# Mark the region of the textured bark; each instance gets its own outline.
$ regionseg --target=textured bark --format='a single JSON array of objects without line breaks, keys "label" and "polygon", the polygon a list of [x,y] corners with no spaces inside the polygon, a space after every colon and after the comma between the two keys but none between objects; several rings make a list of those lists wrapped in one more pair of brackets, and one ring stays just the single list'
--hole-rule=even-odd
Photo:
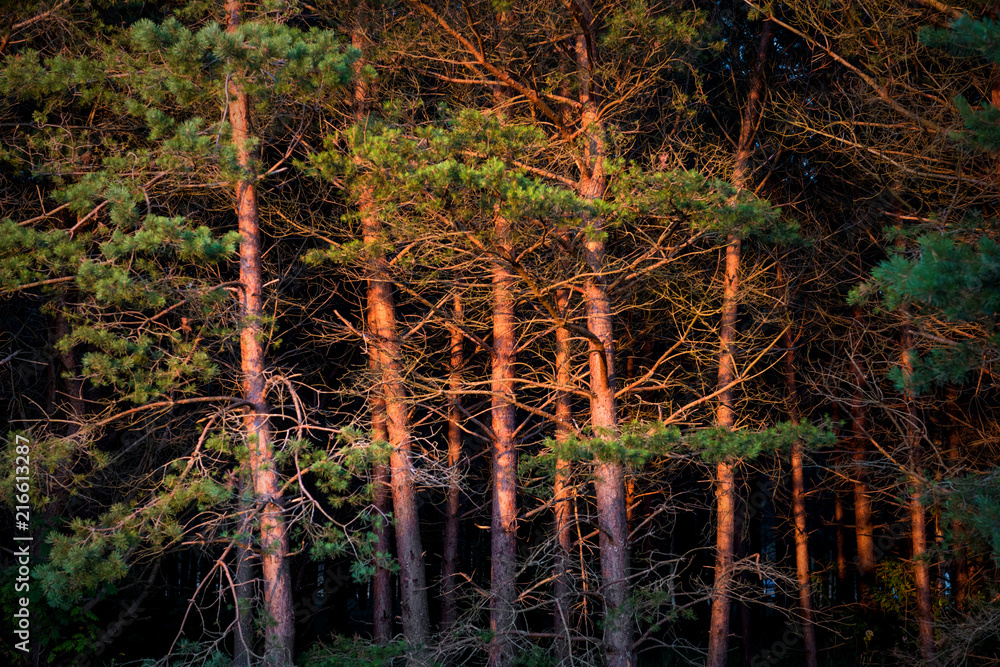
[{"label": "textured bark", "polygon": [[[515,658],[512,636],[515,629],[517,509],[516,504],[517,488],[516,484],[517,462],[515,434],[516,426],[514,400],[514,368],[516,339],[515,298],[513,293],[515,277],[506,262],[497,258],[492,265],[493,302],[493,341],[491,390],[492,394],[493,468],[493,500],[491,534],[491,588],[490,625],[493,636],[490,647],[489,664],[493,667],[505,667],[512,664]],[[495,221],[496,241],[499,251],[506,257],[510,252],[510,222],[498,214]]]},{"label": "textured bark", "polygon": [[[721,461],[717,464],[716,477],[717,525],[715,579],[713,590],[707,661],[708,667],[720,667],[725,664],[729,630],[730,604],[730,589],[735,542],[735,514],[736,498],[733,461]],[[720,390],[717,421],[720,426],[730,429],[735,428],[734,393],[731,384],[737,379],[735,361],[735,342],[738,307],[741,241],[738,236],[729,235],[725,256],[724,287],[720,335],[720,357],[718,383]],[[763,23],[758,47],[756,67],[752,76],[749,96],[742,118],[732,180],[732,184],[740,191],[745,187],[753,143],[754,128],[761,109],[764,90],[764,67],[771,38],[772,23],[766,19]]]},{"label": "textured bark", "polygon": [[[807,514],[805,496],[803,464],[803,448],[800,442],[794,442],[791,451],[792,493],[792,506],[794,515],[796,567],[800,622],[804,646],[806,667],[817,667],[818,659],[811,596],[810,569],[808,543]],[[796,379],[794,339],[790,328],[783,336],[782,345],[785,349],[784,366],[790,422],[799,424],[799,412]],[[779,283],[781,279],[779,266]]]},{"label": "textured bark", "polygon": [[462,297],[456,293],[453,303],[453,315],[456,326],[451,332],[450,345],[449,388],[451,393],[448,423],[448,461],[452,476],[447,493],[441,590],[442,610],[442,629],[446,630],[454,624],[457,619],[456,593],[459,581],[455,576],[457,572],[461,500],[460,469],[462,454],[461,410],[462,370],[464,363],[464,337],[457,325],[461,324],[463,317]]},{"label": "textured bark", "polygon": [[[397,331],[392,287],[387,277],[387,264],[384,258],[376,255],[371,258],[369,285],[369,320],[372,326],[372,337],[380,367],[382,397],[385,402],[386,429],[391,447],[390,472],[400,584],[403,633],[408,643],[416,647],[426,644],[429,636],[429,616],[423,555],[415,486],[413,478],[412,445],[401,362],[402,353]],[[375,214],[371,193],[363,188],[358,192],[364,242],[373,246],[378,240],[380,224]]]},{"label": "textured bark", "polygon": [[[390,287],[382,282],[384,267],[380,258],[375,258],[372,263],[373,280],[369,281],[367,300],[368,329],[376,338],[376,343],[369,345],[369,364],[378,381],[372,392],[372,437],[374,441],[390,442],[385,391],[385,362],[382,357],[384,350],[379,337],[386,327],[385,318],[391,316],[394,324],[394,310],[391,300],[387,307],[382,301]],[[384,646],[392,638],[392,572],[380,563],[376,565],[373,581],[373,637],[376,643]],[[379,464],[374,469],[375,491],[373,501],[375,511],[384,517],[389,514],[392,488],[391,465]],[[353,65],[356,77],[354,91],[356,121],[363,122],[367,115],[367,98],[370,92],[368,82],[361,75],[365,62],[362,56]],[[370,44],[363,27],[368,4],[363,1],[358,3],[351,33],[352,45],[363,53]],[[362,233],[368,243],[376,238],[379,230],[370,194],[363,193],[360,206],[366,226]],[[388,560],[391,549],[392,529],[388,521],[383,521],[376,529],[376,551]]]},{"label": "textured bark", "polygon": [[[265,610],[269,618],[265,630],[265,663],[271,665],[291,665],[294,648],[294,618],[289,567],[287,556],[289,551],[287,530],[282,513],[279,480],[275,467],[265,390],[265,343],[261,237],[255,173],[250,148],[251,138],[248,98],[243,88],[230,80],[228,92],[228,115],[238,163],[246,174],[236,185],[236,210],[240,235],[240,300],[242,327],[240,339],[244,397],[251,405],[244,419],[249,451],[248,459],[255,496],[264,503],[259,515],[259,525]],[[237,0],[226,0],[227,31],[235,32],[239,26],[242,3]]]},{"label": "textured bark", "polygon": [[[390,569],[383,567],[381,557],[377,563],[372,582],[373,635],[376,644],[386,645],[392,637],[392,575]],[[375,487],[373,502],[375,512],[384,519],[376,528],[376,552],[388,560],[391,556],[391,527],[387,517],[390,507],[391,476],[389,466],[384,464],[377,464],[373,471]],[[385,401],[377,385],[371,396],[372,410],[372,440],[378,442],[388,442],[385,408]],[[380,374],[381,364],[378,358],[377,346],[370,346],[370,366],[376,375]],[[369,331],[373,324],[369,321]]]},{"label": "textured bark", "polygon": [[250,667],[253,663],[254,632],[253,623],[253,605],[254,599],[253,584],[255,577],[254,555],[252,549],[243,545],[249,538],[251,529],[245,520],[252,510],[251,504],[247,500],[247,481],[241,480],[239,484],[240,502],[239,533],[240,544],[236,547],[236,563],[234,583],[235,587],[235,601],[239,616],[235,629],[234,644],[234,667]]},{"label": "textured bark", "polygon": [[[604,631],[605,659],[608,667],[624,667],[634,665],[633,624],[628,604],[629,551],[623,465],[617,461],[601,461],[595,465],[594,478],[604,605]],[[613,315],[604,274],[605,264],[604,220],[596,218],[590,221],[594,231],[584,243],[584,257],[589,273],[583,287],[588,330],[593,337],[588,340],[591,401],[591,425],[596,437],[613,438],[619,435],[615,394],[615,366],[613,332]],[[597,97],[591,86],[592,58],[597,48],[592,25],[592,11],[589,1],[577,2],[576,17],[582,30],[575,39],[575,51],[580,79],[579,98],[581,105],[581,133],[584,138],[584,165],[578,187],[581,197],[596,199],[603,197],[607,182],[604,162],[607,156],[603,125],[599,118]]]},{"label": "textured bark", "polygon": [[921,498],[924,483],[916,476],[921,460],[921,433],[920,420],[914,398],[909,388],[913,372],[911,335],[908,328],[904,328],[902,335],[902,364],[906,412],[906,441],[909,451],[910,467],[914,472],[910,480],[909,510],[911,522],[911,550],[921,657],[921,664],[925,667],[937,665],[934,637],[931,582],[928,558],[926,528],[927,516]]},{"label": "textured bark", "polygon": [[[400,598],[404,639],[417,650],[410,657],[418,663],[421,659],[421,649],[429,639],[430,627],[425,568],[419,521],[417,494],[413,477],[412,442],[401,360],[402,350],[397,331],[392,284],[388,276],[388,264],[383,256],[371,251],[369,262],[368,301],[368,319],[372,340],[368,346],[378,367],[380,401],[384,401],[385,433],[391,449],[389,465],[389,482],[394,513],[397,558],[399,565]],[[381,228],[371,190],[362,185],[357,193],[364,242],[372,248],[378,244]],[[362,121],[367,115],[367,98],[370,92],[364,79],[358,76],[354,87],[356,120]],[[364,2],[358,5],[358,15],[352,34],[352,44],[363,51],[368,42],[362,27]],[[355,62],[356,73],[360,74],[364,65],[363,58]],[[386,594],[382,593],[382,602],[388,602]],[[378,610],[384,616],[387,610]]]},{"label": "textured bark", "polygon": [[855,530],[857,550],[857,566],[862,604],[869,610],[872,606],[871,594],[875,568],[875,555],[874,532],[872,521],[872,509],[865,464],[866,458],[867,426],[864,392],[867,386],[867,379],[860,363],[860,348],[863,329],[860,311],[855,309],[854,318],[856,330],[851,351],[850,364],[855,383],[855,390],[851,402],[852,436],[853,485],[855,517]]},{"label": "textured bark", "polygon": [[[554,500],[554,529],[556,540],[556,551],[554,571],[554,624],[556,657],[561,663],[571,660],[571,645],[570,634],[572,625],[571,610],[570,552],[572,545],[572,528],[571,519],[573,488],[570,480],[572,469],[570,460],[556,457],[553,494]],[[570,393],[562,388],[570,387],[572,380],[571,365],[571,335],[567,327],[557,327],[556,332],[555,364],[557,392],[555,412],[558,421],[555,436],[557,443],[565,442],[572,434],[568,426],[572,419],[572,407]],[[563,317],[568,310],[569,291],[561,288],[556,294],[556,305]]]}]

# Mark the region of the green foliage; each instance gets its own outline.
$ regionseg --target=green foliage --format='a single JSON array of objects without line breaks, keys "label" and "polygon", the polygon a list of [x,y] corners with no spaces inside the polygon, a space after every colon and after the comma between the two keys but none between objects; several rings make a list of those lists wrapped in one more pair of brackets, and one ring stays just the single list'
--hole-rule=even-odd
[{"label": "green foliage", "polygon": [[400,641],[392,642],[384,646],[379,646],[359,638],[349,638],[336,635],[330,643],[319,643],[312,646],[304,658],[303,667],[367,667],[379,665],[386,666],[390,665],[395,659],[406,655],[408,648],[404,642]]},{"label": "green foliage", "polygon": [[720,427],[709,428],[696,431],[686,438],[687,445],[705,461],[711,463],[732,459],[751,460],[763,454],[771,454],[788,450],[797,442],[810,449],[833,446],[837,441],[831,422],[827,421],[820,425],[807,424],[781,423],[756,432],[745,429],[733,431]]},{"label": "green foliage", "polygon": [[1000,335],[996,331],[995,314],[1000,308],[1000,245],[986,236],[981,237],[975,247],[940,234],[924,234],[917,239],[918,257],[909,257],[898,251],[874,269],[870,281],[852,290],[849,299],[854,304],[864,303],[877,292],[886,309],[923,307],[941,315],[945,320],[956,323],[971,322],[982,324],[984,334],[976,340],[962,340],[943,346],[933,348],[914,361],[913,375],[909,387],[905,387],[902,372],[896,368],[891,377],[899,390],[924,391],[933,386],[963,382],[969,370],[981,364],[984,350],[1000,348]]},{"label": "green foliage", "polygon": [[1000,468],[995,468],[980,475],[951,479],[940,482],[938,494],[942,497],[943,515],[949,519],[960,521],[966,534],[961,537],[962,541],[976,540],[990,553],[995,563],[1000,564]]},{"label": "green foliage", "polygon": [[722,180],[710,179],[695,171],[649,171],[637,165],[617,161],[607,166],[612,180],[611,192],[615,204],[614,213],[624,223],[643,217],[672,220],[680,219],[693,232],[707,232],[720,235],[736,235],[742,238],[753,238],[772,243],[789,244],[801,241],[797,224],[780,215],[778,208],[746,191],[738,191],[730,184]]},{"label": "green foliage", "polygon": [[[920,31],[920,41],[929,46],[945,48],[960,56],[981,56],[995,63],[1000,63],[1000,24],[994,19],[986,17],[976,19],[966,14],[953,21],[949,29],[925,28]],[[983,150],[992,151],[1000,149],[1000,110],[987,103],[982,110],[974,110],[963,96],[959,95],[954,100],[968,131],[958,136],[967,140],[970,144]]]}]

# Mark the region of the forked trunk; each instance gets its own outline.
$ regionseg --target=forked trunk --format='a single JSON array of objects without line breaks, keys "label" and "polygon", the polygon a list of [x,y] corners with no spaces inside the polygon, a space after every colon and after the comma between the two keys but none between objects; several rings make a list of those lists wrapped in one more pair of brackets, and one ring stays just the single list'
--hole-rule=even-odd
[{"label": "forked trunk", "polygon": [[[249,452],[248,460],[255,496],[266,501],[259,513],[259,528],[265,610],[268,618],[265,630],[265,663],[271,665],[291,665],[294,646],[294,616],[288,558],[288,535],[281,508],[280,486],[276,469],[269,425],[264,376],[265,350],[263,283],[261,261],[262,255],[255,173],[250,152],[251,138],[248,98],[242,88],[230,79],[228,91],[228,113],[238,163],[245,173],[236,186],[236,207],[240,244],[241,365],[244,397],[250,404],[244,422]],[[235,32],[240,24],[241,1],[227,0],[226,9],[228,20],[227,31]]]},{"label": "forked trunk", "polygon": [[[383,256],[373,255],[371,259],[369,285],[369,320],[371,324],[373,341],[369,344],[376,347],[381,374],[381,392],[385,402],[386,430],[391,449],[389,466],[399,571],[403,631],[406,642],[419,650],[429,639],[429,616],[423,555],[413,471],[412,448],[401,361],[402,351],[396,328],[395,310],[391,284],[388,279],[386,262]],[[370,248],[377,245],[380,229],[370,191],[362,187],[359,196],[364,241]]]},{"label": "forked trunk", "polygon": [[[517,507],[517,457],[515,437],[514,372],[516,337],[515,302],[514,289],[515,277],[503,259],[495,259],[492,266],[493,302],[493,338],[491,390],[492,394],[493,468],[493,501],[492,516],[490,628],[493,634],[489,654],[489,664],[493,667],[507,667],[513,664],[515,656],[512,636],[515,630]],[[496,243],[503,256],[510,255],[510,221],[497,213],[495,221]]]},{"label": "forked trunk", "polygon": [[[375,251],[380,239],[381,227],[371,190],[362,184],[357,194],[364,243],[370,248],[368,292],[368,321],[373,340],[368,347],[378,369],[380,400],[384,402],[384,431],[391,449],[388,475],[395,521],[395,529],[404,639],[417,651],[410,656],[419,663],[422,648],[429,640],[430,628],[424,561],[417,506],[417,494],[413,478],[412,446],[403,379],[401,344],[397,333],[394,302],[386,259]],[[355,64],[357,76],[354,90],[356,119],[361,123],[367,116],[367,84],[361,73],[364,63],[360,58]],[[367,40],[362,29],[364,3],[360,3],[352,37],[352,44],[361,51],[367,47]],[[379,583],[384,589],[377,591],[376,605],[390,604],[388,572]],[[389,634],[391,615],[386,608],[376,609],[376,619],[390,617],[376,634]],[[385,470],[376,470],[376,477],[385,480]]]}]

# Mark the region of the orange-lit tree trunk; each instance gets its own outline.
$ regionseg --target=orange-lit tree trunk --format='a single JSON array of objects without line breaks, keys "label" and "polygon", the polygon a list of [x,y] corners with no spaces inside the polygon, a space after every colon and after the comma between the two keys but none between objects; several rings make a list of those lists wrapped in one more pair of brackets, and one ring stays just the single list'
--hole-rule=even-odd
[{"label": "orange-lit tree trunk", "polygon": [[[791,447],[792,502],[795,544],[797,585],[798,589],[800,622],[804,646],[806,667],[817,667],[818,662],[811,594],[807,517],[804,482],[803,460],[804,456],[802,444],[796,441]],[[782,338],[782,345],[785,350],[784,365],[789,415],[790,422],[797,425],[800,419],[796,379],[794,338],[790,324]],[[778,282],[782,282],[780,264],[778,270]]]},{"label": "orange-lit tree trunk", "polygon": [[912,359],[913,351],[910,331],[907,325],[902,332],[902,366],[906,412],[905,427],[910,469],[913,473],[910,480],[909,510],[911,522],[911,549],[921,657],[921,664],[927,667],[937,664],[934,638],[931,581],[928,557],[926,530],[927,516],[921,498],[923,484],[919,475],[921,440],[920,420],[912,391],[912,380],[913,370]]},{"label": "orange-lit tree trunk", "polygon": [[[553,495],[554,499],[554,528],[556,540],[556,551],[554,573],[554,624],[556,656],[561,663],[571,659],[571,586],[569,570],[572,541],[572,528],[571,519],[573,488],[571,484],[571,461],[556,455]],[[555,370],[557,391],[555,414],[558,421],[555,437],[557,445],[566,442],[573,433],[570,428],[572,417],[571,395],[567,389],[572,383],[571,360],[571,335],[568,329],[560,326],[556,330]],[[556,306],[564,318],[568,312],[569,290],[559,289],[556,296]]]},{"label": "orange-lit tree trunk", "polygon": [[[388,425],[386,379],[387,360],[383,356],[387,351],[382,338],[388,328],[394,333],[394,308],[392,303],[391,286],[385,282],[385,268],[381,256],[372,260],[367,299],[367,313],[368,329],[377,340],[368,346],[370,367],[377,380],[371,395],[372,441],[391,443]],[[392,635],[392,586],[391,571],[383,565],[390,557],[391,528],[387,520],[392,486],[391,464],[376,464],[373,471],[375,487],[373,501],[374,509],[382,518],[376,527],[376,551],[379,555],[372,583],[373,637],[376,643],[382,645],[388,643]],[[356,122],[364,122],[368,113],[369,82],[362,74],[366,63],[364,57],[357,59],[353,65],[355,76],[354,100]],[[370,193],[364,191],[359,198],[359,206],[363,219],[363,235],[366,242],[376,241],[379,227]],[[368,7],[366,2],[358,2],[351,33],[352,45],[364,54],[370,45],[364,27]]]},{"label": "orange-lit tree trunk", "polygon": [[[380,364],[382,396],[385,402],[386,429],[391,450],[389,466],[399,571],[403,631],[406,641],[415,648],[425,645],[429,636],[429,616],[423,553],[413,472],[412,445],[401,361],[402,355],[401,344],[397,333],[393,294],[385,258],[372,250],[368,293],[369,319],[374,340],[370,344],[377,348],[376,356]],[[376,248],[379,239],[380,227],[370,191],[363,188],[358,194],[364,242],[371,248]]]},{"label": "orange-lit tree trunk", "polygon": [[[392,586],[391,573],[383,561],[390,558],[390,547],[391,531],[388,518],[390,508],[390,489],[391,479],[389,466],[383,463],[374,465],[373,475],[375,487],[373,500],[374,510],[380,518],[375,530],[376,538],[376,550],[378,557],[372,583],[373,638],[377,644],[384,645],[390,641],[392,624]],[[388,442],[385,401],[381,391],[381,382],[376,382],[371,393],[372,442]],[[381,362],[378,356],[378,346],[369,345],[369,360],[372,373],[381,378]],[[375,327],[371,317],[373,310],[370,305],[374,296],[369,291],[368,298],[369,331],[374,331]]]},{"label": "orange-lit tree trunk", "polygon": [[447,493],[441,590],[442,608],[442,629],[446,630],[454,624],[457,619],[456,593],[459,582],[455,577],[457,570],[461,498],[460,469],[462,453],[461,410],[462,370],[464,363],[464,336],[458,327],[462,321],[463,315],[462,296],[456,293],[453,303],[453,314],[455,327],[451,330],[449,376],[450,401],[447,436],[449,468],[452,474]]},{"label": "orange-lit tree trunk", "polygon": [[[387,517],[390,510],[391,475],[389,465],[377,464],[373,472],[375,487],[373,503],[375,512],[381,517],[375,530],[378,559],[372,581],[373,638],[378,645],[387,644],[392,636],[392,572],[385,566],[391,557],[391,528]],[[381,396],[374,396],[373,400],[372,417],[372,438],[376,441],[388,442],[388,437],[385,415],[385,403]]]},{"label": "orange-lit tree trunk", "polygon": [[[263,324],[265,316],[263,293],[261,236],[254,161],[250,151],[252,138],[247,95],[243,88],[230,79],[228,91],[228,115],[238,162],[245,174],[236,185],[236,209],[240,236],[240,300],[242,324],[240,342],[244,397],[251,405],[244,419],[249,451],[248,458],[255,496],[265,502],[259,514],[259,524],[265,611],[268,617],[265,629],[265,662],[270,665],[291,665],[294,646],[294,617],[289,566],[287,556],[289,551],[287,530],[281,509],[280,485],[276,468],[269,424],[264,372],[266,343]],[[242,3],[238,0],[226,0],[227,31],[234,32],[239,28]]]},{"label": "orange-lit tree trunk", "polygon": [[[513,664],[515,657],[512,636],[515,630],[517,510],[516,504],[517,487],[516,419],[514,401],[514,371],[516,336],[514,274],[503,259],[496,258],[492,267],[493,303],[493,339],[491,391],[492,395],[493,469],[493,500],[491,534],[491,587],[490,626],[493,634],[489,654],[489,664],[493,667],[506,667]],[[501,255],[507,258],[511,254],[510,221],[497,213],[495,220],[496,244]]]},{"label": "orange-lit tree trunk", "polygon": [[[628,667],[635,664],[632,615],[628,607],[629,551],[623,464],[618,461],[597,461],[593,471],[599,532],[599,544],[604,604],[604,630],[605,660],[608,667]],[[618,436],[613,328],[613,314],[604,275],[605,263],[604,220],[598,218],[591,220],[594,231],[584,243],[584,258],[589,272],[583,290],[589,334],[589,365],[591,400],[590,421],[595,437],[612,439]],[[584,156],[578,188],[582,197],[596,199],[603,197],[607,182],[604,164],[607,154],[603,125],[599,117],[597,96],[591,85],[593,66],[591,56],[597,49],[590,2],[577,2],[576,17],[582,31],[576,36],[575,49],[580,79],[579,98],[581,105],[581,134],[584,138]]]},{"label": "orange-lit tree trunk", "polygon": [[872,507],[865,468],[867,429],[864,391],[867,386],[867,379],[860,362],[860,348],[863,334],[862,317],[859,310],[855,310],[854,315],[855,334],[851,349],[850,364],[855,386],[851,404],[852,438],[853,482],[858,573],[861,599],[866,609],[870,609],[875,563],[874,529],[872,522]]},{"label": "orange-lit tree trunk", "polygon": [[[713,589],[707,661],[708,667],[721,667],[725,665],[730,622],[730,590],[736,541],[735,526],[736,496],[734,472],[736,461],[724,460],[717,463],[716,478],[716,499],[717,519],[715,580]],[[720,390],[717,417],[718,424],[727,429],[735,428],[734,395],[732,387],[736,380],[735,345],[738,306],[741,239],[735,235],[729,235],[725,256],[724,287],[720,335],[720,355],[718,386]],[[748,101],[743,113],[732,182],[739,191],[745,187],[756,121],[760,112],[764,88],[764,66],[768,47],[771,40],[771,22],[766,20],[763,24]]]}]

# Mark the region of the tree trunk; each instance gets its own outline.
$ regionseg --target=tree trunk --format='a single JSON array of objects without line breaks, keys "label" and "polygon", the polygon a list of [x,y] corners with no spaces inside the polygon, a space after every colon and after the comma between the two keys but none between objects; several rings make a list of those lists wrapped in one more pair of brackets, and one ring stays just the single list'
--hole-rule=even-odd
[{"label": "tree trunk", "polygon": [[836,533],[835,552],[836,578],[836,601],[842,603],[847,601],[848,579],[848,567],[846,551],[844,523],[845,523],[843,498],[843,491],[838,487],[835,492],[834,507],[834,521]]},{"label": "tree trunk", "polygon": [[[627,667],[635,664],[633,645],[633,625],[628,604],[629,551],[623,463],[612,461],[597,461],[593,471],[598,521],[604,608],[604,636],[606,664],[610,667]],[[594,232],[585,242],[584,256],[589,272],[583,287],[588,330],[593,337],[588,340],[591,401],[591,425],[595,437],[612,439],[619,435],[615,393],[615,366],[613,332],[613,314],[604,276],[605,244],[603,239],[604,221],[598,218],[591,221]],[[598,199],[603,197],[607,182],[604,162],[607,156],[603,124],[600,120],[596,95],[591,89],[592,57],[597,48],[590,2],[579,2],[576,16],[581,29],[575,40],[576,59],[580,75],[581,133],[584,138],[584,163],[578,187],[580,195],[585,198]]]},{"label": "tree trunk", "polygon": [[[369,260],[368,321],[374,340],[369,347],[379,369],[381,398],[385,408],[385,431],[390,445],[389,478],[395,521],[395,528],[404,639],[419,654],[429,638],[430,625],[423,551],[419,523],[417,495],[414,483],[409,416],[403,380],[401,344],[397,333],[394,301],[386,259],[373,250]],[[381,229],[371,189],[362,186],[357,194],[364,243],[372,249],[378,244]],[[358,75],[355,86],[355,113],[359,122],[367,117],[367,83]],[[360,3],[352,38],[353,45],[360,49],[368,44],[361,26],[364,3]],[[382,605],[392,600],[384,591],[380,591]],[[361,72],[364,63],[359,59],[355,66],[357,75]],[[383,608],[376,615],[391,615]],[[377,471],[377,477],[384,477],[384,471]],[[388,583],[379,583],[388,589]]]},{"label": "tree trunk", "polygon": [[254,631],[253,620],[255,567],[253,561],[253,549],[243,545],[250,540],[251,529],[246,519],[252,511],[252,505],[247,499],[247,481],[242,479],[239,483],[240,500],[239,504],[240,514],[237,521],[239,542],[236,547],[235,590],[234,595],[238,618],[235,630],[234,645],[234,667],[250,667],[253,663]]},{"label": "tree trunk", "polygon": [[[734,474],[735,462],[727,460],[718,462],[716,473],[717,525],[715,580],[712,595],[712,604],[707,662],[708,667],[721,667],[725,665],[729,631],[730,601],[729,593],[735,547],[735,520],[736,498]],[[720,336],[720,357],[718,383],[720,390],[717,420],[719,425],[727,429],[735,428],[734,393],[730,385],[736,380],[735,341],[737,318],[741,238],[730,234],[726,250],[724,286]],[[765,19],[762,28],[748,102],[743,114],[732,182],[739,192],[745,187],[750,155],[752,151],[754,129],[762,104],[764,85],[764,66],[771,37],[772,23]]]},{"label": "tree trunk", "polygon": [[909,509],[911,522],[912,562],[914,579],[921,658],[923,667],[937,665],[934,637],[931,582],[926,539],[926,511],[921,500],[923,484],[918,474],[920,464],[921,434],[920,420],[911,387],[913,371],[912,360],[913,353],[911,335],[907,325],[902,332],[902,364],[905,400],[907,413],[906,424],[906,442],[909,452],[909,466],[914,473],[910,480],[911,489],[909,501]]},{"label": "tree trunk", "polygon": [[[818,659],[811,596],[810,569],[808,543],[807,514],[805,497],[803,463],[803,448],[801,442],[794,442],[791,451],[792,493],[797,580],[800,620],[804,645],[806,667],[817,667]],[[784,361],[789,417],[793,424],[799,424],[799,412],[796,380],[794,339],[790,326],[783,336],[782,345],[785,349]],[[778,269],[779,283],[782,281],[780,264]]]},{"label": "tree trunk", "polygon": [[[370,344],[376,347],[381,373],[381,391],[385,402],[386,428],[391,451],[389,464],[400,582],[403,630],[406,641],[417,650],[429,639],[429,619],[423,555],[413,471],[408,409],[406,404],[401,361],[402,351],[396,328],[395,311],[391,284],[387,278],[387,264],[383,256],[372,256],[369,283],[369,319],[372,324],[374,341]],[[364,241],[371,248],[377,243],[380,229],[370,191],[362,187],[359,198]]]},{"label": "tree trunk", "polygon": [[[268,616],[265,632],[265,663],[272,665],[291,665],[294,647],[294,616],[288,559],[288,534],[282,513],[279,480],[275,466],[266,399],[264,371],[266,342],[263,324],[265,318],[261,261],[262,255],[254,166],[250,150],[251,136],[248,99],[244,90],[230,79],[228,113],[238,163],[246,174],[236,185],[236,209],[240,234],[241,330],[241,362],[244,398],[251,404],[244,421],[249,451],[248,459],[256,497],[265,503],[259,515],[259,523],[265,610]],[[240,23],[241,1],[226,0],[227,31],[235,33]]]},{"label": "tree trunk", "polygon": [[[961,521],[955,519],[952,524],[954,562],[954,600],[956,608],[963,612],[967,611],[968,603],[969,581],[968,550],[965,529]],[[949,417],[947,441],[948,449],[948,458],[950,466],[949,476],[958,477],[962,471],[962,441],[960,425],[960,417],[961,413],[958,406],[959,392],[957,388],[953,386],[947,389],[947,405],[946,409]]]},{"label": "tree trunk", "polygon": [[875,550],[871,503],[869,492],[866,480],[867,476],[865,468],[867,430],[864,391],[867,386],[867,379],[859,361],[861,340],[863,330],[860,310],[855,309],[854,320],[857,331],[852,345],[850,363],[855,382],[855,389],[851,403],[852,437],[853,482],[858,574],[861,600],[865,608],[870,611],[873,603],[871,597],[875,566]]},{"label": "tree trunk", "polygon": [[442,603],[442,629],[447,630],[457,621],[456,593],[459,582],[456,577],[458,556],[461,498],[460,467],[462,452],[461,409],[462,371],[464,363],[464,337],[458,326],[463,320],[462,296],[456,293],[453,304],[455,327],[451,330],[450,350],[449,387],[451,392],[448,425],[448,460],[451,477],[447,494],[441,591]]},{"label": "tree trunk", "polygon": [[[493,500],[491,534],[491,590],[490,623],[493,636],[490,647],[489,664],[493,667],[506,667],[513,664],[515,657],[512,637],[515,627],[517,511],[517,457],[515,437],[514,370],[516,338],[515,297],[513,293],[515,277],[504,260],[496,259],[493,263],[493,344],[491,388],[492,396],[493,466]],[[505,257],[510,255],[510,221],[497,213],[495,222],[496,242],[499,250]]]},{"label": "tree trunk", "polygon": [[[572,658],[570,634],[572,626],[571,611],[570,551],[572,546],[572,528],[571,519],[573,488],[571,484],[571,461],[556,455],[553,495],[554,499],[554,528],[556,540],[556,551],[554,573],[554,625],[556,657],[562,665]],[[567,389],[572,383],[571,360],[571,335],[567,327],[557,327],[556,334],[555,368],[557,392],[555,412],[558,421],[555,438],[557,446],[573,435],[569,427],[572,419],[571,395]],[[569,290],[559,289],[556,296],[556,305],[561,316],[565,317],[568,311]]]},{"label": "tree trunk", "polygon": [[[375,487],[373,500],[374,510],[381,519],[375,529],[377,561],[372,583],[373,638],[377,645],[386,645],[392,637],[392,572],[384,565],[391,559],[391,528],[387,517],[390,510],[390,500],[391,478],[389,466],[379,463],[374,466],[373,475]],[[389,442],[386,421],[385,399],[381,394],[381,383],[376,383],[371,395],[372,435],[373,442]],[[381,362],[378,358],[378,346],[373,345],[369,347],[370,357],[370,366],[376,375],[380,375]],[[369,291],[369,314],[373,310],[370,305],[373,297]],[[373,323],[369,320],[369,331],[374,330]]]}]

